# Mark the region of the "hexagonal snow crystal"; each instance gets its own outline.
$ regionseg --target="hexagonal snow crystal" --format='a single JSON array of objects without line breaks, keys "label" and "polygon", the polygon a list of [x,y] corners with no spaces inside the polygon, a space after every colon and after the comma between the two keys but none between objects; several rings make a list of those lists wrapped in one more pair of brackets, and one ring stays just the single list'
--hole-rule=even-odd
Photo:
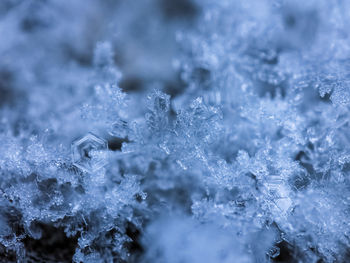
[{"label": "hexagonal snow crystal", "polygon": [[107,142],[103,139],[89,132],[88,134],[81,138],[73,142],[71,147],[72,151],[72,160],[74,165],[82,170],[86,172],[92,172],[96,171],[104,166],[108,162],[106,157],[108,147]]}]

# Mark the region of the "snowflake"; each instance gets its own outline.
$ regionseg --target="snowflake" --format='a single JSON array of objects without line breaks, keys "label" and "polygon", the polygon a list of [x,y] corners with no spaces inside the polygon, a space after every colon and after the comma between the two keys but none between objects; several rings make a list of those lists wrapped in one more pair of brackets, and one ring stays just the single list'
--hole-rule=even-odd
[{"label": "snowflake", "polygon": [[71,147],[72,153],[72,160],[74,165],[84,171],[89,173],[94,172],[105,166],[107,162],[106,153],[108,148],[107,143],[105,140],[97,136],[92,133],[88,133],[88,134],[81,138],[73,142]]}]

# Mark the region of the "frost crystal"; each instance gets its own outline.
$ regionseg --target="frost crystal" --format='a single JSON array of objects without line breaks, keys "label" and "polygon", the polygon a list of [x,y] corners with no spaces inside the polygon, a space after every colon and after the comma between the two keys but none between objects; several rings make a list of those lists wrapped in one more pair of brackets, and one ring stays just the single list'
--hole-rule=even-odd
[{"label": "frost crystal", "polygon": [[128,135],[129,131],[128,123],[125,121],[121,119],[118,119],[117,121],[113,123],[111,128],[109,130],[109,134],[112,136],[123,138],[124,138]]},{"label": "frost crystal", "polygon": [[107,142],[103,139],[89,132],[88,134],[81,138],[74,141],[71,146],[72,152],[72,160],[74,165],[79,168],[86,172],[94,172],[106,165],[107,161],[106,155],[107,151]]},{"label": "frost crystal", "polygon": [[271,248],[268,252],[268,253],[271,258],[275,258],[279,256],[280,254],[280,248],[275,246]]},{"label": "frost crystal", "polygon": [[[316,263],[349,262],[350,244],[350,0],[307,0],[154,0],[120,1],[77,0],[72,1],[0,0],[0,175],[0,262],[132,262],[207,263],[225,262],[258,263],[285,262]],[[80,138],[87,131],[94,131],[100,136],[90,133]]]}]

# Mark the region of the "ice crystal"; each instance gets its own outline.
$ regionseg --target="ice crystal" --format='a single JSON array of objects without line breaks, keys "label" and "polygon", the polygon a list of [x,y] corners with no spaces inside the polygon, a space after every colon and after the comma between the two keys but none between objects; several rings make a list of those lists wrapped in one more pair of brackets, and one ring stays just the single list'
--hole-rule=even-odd
[{"label": "ice crystal", "polygon": [[69,1],[1,0],[0,5],[0,161],[0,262],[231,262],[347,262],[350,248],[349,205],[350,174],[349,103],[350,1],[252,0],[209,0]]},{"label": "ice crystal", "polygon": [[112,124],[110,129],[109,130],[109,134],[112,136],[123,138],[124,138],[128,135],[129,131],[128,123],[125,121],[121,119],[118,119],[117,121]]},{"label": "ice crystal", "polygon": [[94,172],[106,165],[107,161],[106,155],[107,149],[107,142],[103,139],[89,132],[88,134],[81,138],[73,142],[71,147],[72,149],[72,160],[74,165],[84,171],[89,172]]}]

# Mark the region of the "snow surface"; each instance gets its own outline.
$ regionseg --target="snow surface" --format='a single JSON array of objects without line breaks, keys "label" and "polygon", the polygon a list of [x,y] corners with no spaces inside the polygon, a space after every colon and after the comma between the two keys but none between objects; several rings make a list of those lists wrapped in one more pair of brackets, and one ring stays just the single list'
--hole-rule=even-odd
[{"label": "snow surface", "polygon": [[210,262],[350,262],[350,1],[294,0],[137,0],[78,0],[74,1],[2,0],[0,4],[0,262],[156,262],[183,263]]}]

